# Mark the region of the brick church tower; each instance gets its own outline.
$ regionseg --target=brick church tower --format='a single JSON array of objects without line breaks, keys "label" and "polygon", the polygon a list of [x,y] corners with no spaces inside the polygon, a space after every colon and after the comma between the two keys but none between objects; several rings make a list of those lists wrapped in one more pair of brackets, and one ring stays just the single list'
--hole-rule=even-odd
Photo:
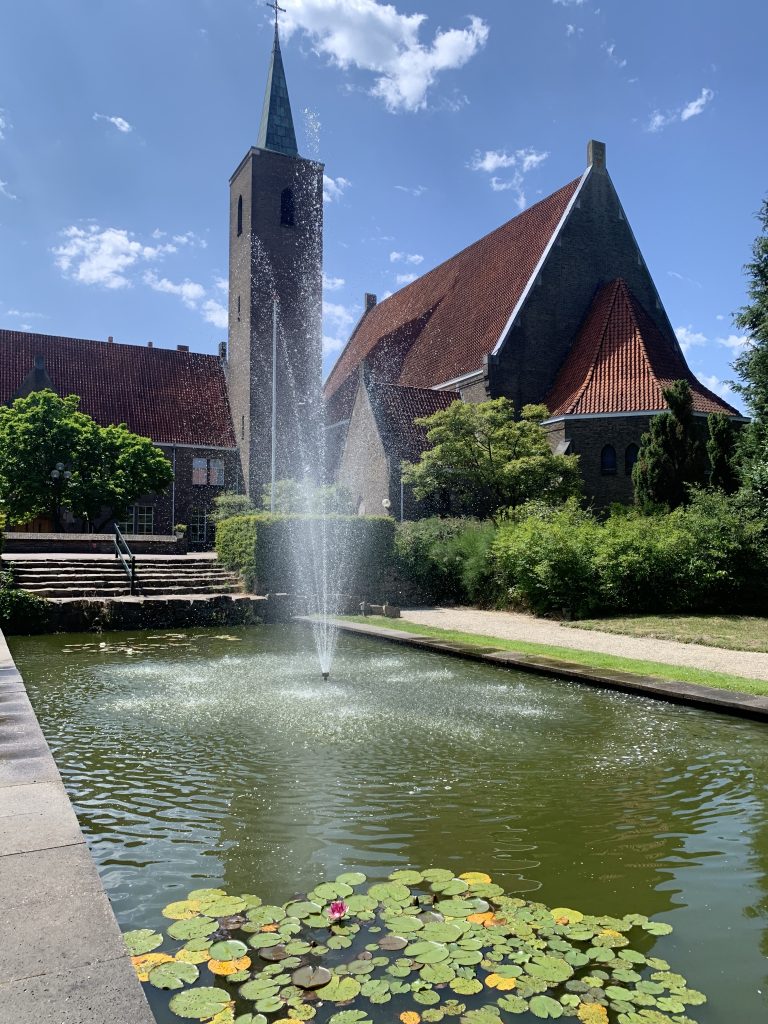
[{"label": "brick church tower", "polygon": [[232,420],[239,448],[246,492],[258,501],[271,476],[273,299],[278,299],[278,340],[276,365],[277,451],[276,479],[300,476],[316,467],[317,459],[312,446],[321,406],[322,335],[321,330],[322,270],[323,164],[299,156],[281,52],[275,2],[275,34],[257,146],[251,147],[230,179],[229,336],[227,375]]}]

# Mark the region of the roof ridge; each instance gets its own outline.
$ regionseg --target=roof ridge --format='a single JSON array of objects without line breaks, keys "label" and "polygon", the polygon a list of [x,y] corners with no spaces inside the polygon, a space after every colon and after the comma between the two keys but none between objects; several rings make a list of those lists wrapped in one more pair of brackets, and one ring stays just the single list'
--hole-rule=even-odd
[{"label": "roof ridge", "polygon": [[208,358],[218,361],[219,358],[217,354],[189,350],[189,348],[171,348],[155,344],[151,346],[146,343],[109,341],[104,339],[82,338],[28,331],[16,330],[12,328],[0,328],[0,342],[6,340],[39,339],[51,342],[61,342],[105,346],[110,345],[117,349],[137,349],[150,352],[170,353],[176,355],[189,355]]}]

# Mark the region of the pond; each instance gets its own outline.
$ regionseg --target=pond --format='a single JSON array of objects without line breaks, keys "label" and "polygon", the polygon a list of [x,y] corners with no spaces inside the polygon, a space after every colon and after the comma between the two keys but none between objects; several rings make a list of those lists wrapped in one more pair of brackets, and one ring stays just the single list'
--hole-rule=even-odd
[{"label": "pond", "polygon": [[[763,1020],[768,1002],[768,737],[765,726],[739,719],[495,668],[357,637],[342,637],[332,677],[322,682],[307,631],[298,626],[144,634],[113,634],[11,639],[11,647],[123,929],[168,927],[160,909],[195,888],[220,885],[230,893],[253,892],[277,904],[347,870],[363,871],[373,881],[406,866],[486,871],[510,894],[597,914],[643,913],[674,925],[674,934],[658,938],[652,949],[709,996],[709,1004],[690,1011],[701,1024]],[[166,993],[148,991],[159,1022],[172,1021]]]}]

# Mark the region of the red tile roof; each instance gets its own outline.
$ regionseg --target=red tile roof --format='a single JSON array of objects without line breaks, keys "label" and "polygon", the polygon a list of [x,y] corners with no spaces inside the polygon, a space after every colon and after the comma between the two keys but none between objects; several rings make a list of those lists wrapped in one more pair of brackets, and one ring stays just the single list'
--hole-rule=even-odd
[{"label": "red tile roof", "polygon": [[371,382],[366,387],[387,455],[400,459],[417,460],[427,446],[427,433],[424,427],[416,425],[414,421],[446,408],[461,397],[456,391],[440,391]]},{"label": "red tile roof", "polygon": [[224,371],[217,357],[199,353],[0,330],[0,404],[11,402],[34,365],[36,356],[42,356],[46,371],[57,393],[63,396],[75,393],[81,397],[81,410],[103,425],[126,423],[130,430],[158,442],[232,448],[236,446],[229,409]]},{"label": "red tile roof", "polygon": [[371,309],[362,319],[325,383],[325,394],[329,407],[329,423],[348,417],[357,384],[357,367],[366,359],[375,377],[402,385],[429,388],[482,368],[483,358],[494,349],[514,309],[579,185],[578,178]]},{"label": "red tile roof", "polygon": [[674,335],[661,330],[632,295],[624,280],[617,278],[599,289],[572,347],[545,402],[552,416],[650,411],[659,411],[668,408],[662,393],[674,380],[687,379],[693,392],[694,411],[704,413],[722,412],[731,415],[740,415],[736,410],[700,383],[688,368]]}]

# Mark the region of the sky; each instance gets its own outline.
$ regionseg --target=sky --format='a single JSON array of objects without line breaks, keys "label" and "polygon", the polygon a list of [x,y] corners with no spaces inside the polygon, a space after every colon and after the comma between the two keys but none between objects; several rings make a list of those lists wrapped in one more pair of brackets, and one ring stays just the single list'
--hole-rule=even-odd
[{"label": "sky", "polygon": [[[383,298],[582,173],[590,137],[606,141],[608,169],[691,367],[705,383],[728,398],[732,360],[746,340],[731,322],[747,295],[743,268],[759,226],[754,216],[768,188],[766,130],[768,7],[764,0],[398,0],[283,0],[283,53],[301,154],[325,162],[324,351],[327,372],[361,312],[365,291]],[[273,14],[260,0],[38,0],[4,5],[0,17],[0,328],[116,341],[214,352],[226,335],[229,177],[257,137],[272,38]]]}]

